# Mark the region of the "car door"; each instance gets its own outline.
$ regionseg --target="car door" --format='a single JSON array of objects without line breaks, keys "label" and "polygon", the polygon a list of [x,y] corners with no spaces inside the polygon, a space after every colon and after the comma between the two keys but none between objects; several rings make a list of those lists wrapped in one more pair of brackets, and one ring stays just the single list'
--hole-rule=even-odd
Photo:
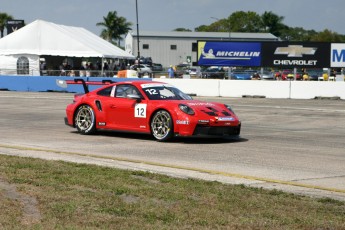
[{"label": "car door", "polygon": [[[130,84],[121,84],[116,86],[114,95],[107,101],[106,110],[106,115],[109,125],[115,129],[119,129],[123,130],[144,132],[147,128],[147,101],[145,101],[136,87]],[[139,95],[143,99],[139,103],[136,99],[128,97],[128,95]]]}]

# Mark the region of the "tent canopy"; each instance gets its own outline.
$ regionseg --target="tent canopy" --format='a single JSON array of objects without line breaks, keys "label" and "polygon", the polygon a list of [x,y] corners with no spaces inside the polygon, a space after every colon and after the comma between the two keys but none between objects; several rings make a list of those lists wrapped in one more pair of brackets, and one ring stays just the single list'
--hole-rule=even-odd
[{"label": "tent canopy", "polygon": [[3,55],[26,54],[58,56],[73,57],[89,57],[112,58],[134,59],[134,56],[83,28],[61,25],[41,20],[37,20],[8,35],[0,39],[0,54]]}]

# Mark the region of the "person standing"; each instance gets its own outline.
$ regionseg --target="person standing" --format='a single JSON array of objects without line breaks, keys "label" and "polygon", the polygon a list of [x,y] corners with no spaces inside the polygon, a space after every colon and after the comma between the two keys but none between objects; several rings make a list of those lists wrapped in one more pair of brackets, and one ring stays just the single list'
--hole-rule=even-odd
[{"label": "person standing", "polygon": [[168,77],[170,78],[174,78],[175,71],[174,70],[172,65],[171,64],[168,70]]}]

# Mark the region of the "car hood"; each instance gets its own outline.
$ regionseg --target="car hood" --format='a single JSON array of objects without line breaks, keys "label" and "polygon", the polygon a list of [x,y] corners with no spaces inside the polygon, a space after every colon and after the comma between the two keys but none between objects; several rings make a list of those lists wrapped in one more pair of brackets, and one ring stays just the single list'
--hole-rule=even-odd
[{"label": "car hood", "polygon": [[214,116],[219,117],[223,117],[236,116],[236,115],[227,109],[224,105],[224,104],[212,102],[208,102],[196,100],[192,100],[190,101],[186,101],[179,104],[184,104],[192,108],[197,114],[202,115]]}]

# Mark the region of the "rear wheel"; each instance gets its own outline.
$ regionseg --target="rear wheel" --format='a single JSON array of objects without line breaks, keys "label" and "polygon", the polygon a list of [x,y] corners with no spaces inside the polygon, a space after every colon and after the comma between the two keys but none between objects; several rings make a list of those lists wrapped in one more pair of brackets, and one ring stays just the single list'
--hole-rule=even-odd
[{"label": "rear wheel", "polygon": [[79,133],[87,135],[87,134],[91,134],[95,132],[96,130],[95,120],[95,115],[93,109],[88,105],[84,105],[80,107],[79,107],[75,116],[75,125]]},{"label": "rear wheel", "polygon": [[167,111],[163,110],[158,110],[154,115],[151,122],[151,127],[152,135],[159,141],[165,141],[173,137],[173,122],[171,116]]}]

